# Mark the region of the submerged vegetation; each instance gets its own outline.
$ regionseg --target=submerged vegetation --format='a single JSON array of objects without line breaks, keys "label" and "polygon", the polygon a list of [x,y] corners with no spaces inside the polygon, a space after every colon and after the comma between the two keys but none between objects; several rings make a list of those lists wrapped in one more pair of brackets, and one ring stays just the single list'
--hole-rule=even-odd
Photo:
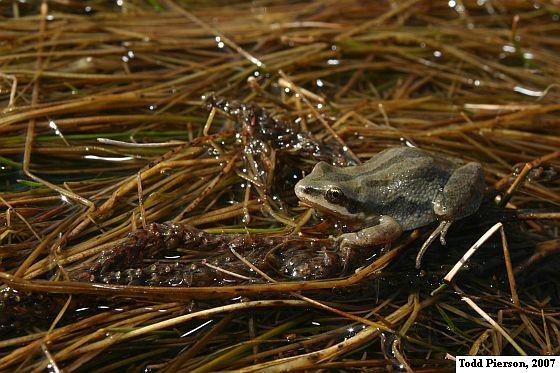
[{"label": "submerged vegetation", "polygon": [[[0,3],[0,309],[0,370],[104,371],[130,370],[199,372],[233,370],[247,372],[322,369],[384,371],[388,369],[453,371],[455,355],[523,354],[560,355],[559,221],[560,217],[560,86],[560,8],[549,1],[484,0],[472,1],[301,1],[205,2],[181,0],[41,1]],[[450,227],[446,247],[435,242],[425,256],[421,270],[415,269],[415,254],[434,226],[407,233],[390,247],[344,253],[329,237],[342,228],[299,204],[292,188],[321,159],[337,165],[359,164],[381,150],[394,145],[409,145],[483,164],[487,189],[480,212]]]}]

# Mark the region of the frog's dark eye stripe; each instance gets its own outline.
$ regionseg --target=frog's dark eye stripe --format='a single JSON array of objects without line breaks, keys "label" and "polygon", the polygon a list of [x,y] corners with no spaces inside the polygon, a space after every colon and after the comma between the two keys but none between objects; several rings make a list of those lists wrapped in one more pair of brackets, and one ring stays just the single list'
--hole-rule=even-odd
[{"label": "frog's dark eye stripe", "polygon": [[344,195],[342,191],[338,188],[329,188],[325,193],[325,199],[330,202],[336,204],[342,202],[344,198]]},{"label": "frog's dark eye stripe", "polygon": [[303,193],[306,195],[311,196],[315,196],[315,197],[322,194],[322,192],[316,188],[309,186],[303,188]]}]

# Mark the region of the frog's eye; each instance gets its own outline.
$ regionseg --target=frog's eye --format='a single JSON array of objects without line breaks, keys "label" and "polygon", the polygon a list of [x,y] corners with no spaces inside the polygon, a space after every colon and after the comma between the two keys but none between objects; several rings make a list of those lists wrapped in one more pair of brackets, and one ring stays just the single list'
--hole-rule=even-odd
[{"label": "frog's eye", "polygon": [[325,199],[330,202],[333,203],[339,203],[343,200],[344,196],[343,191],[338,188],[330,188],[326,191],[325,195]]}]

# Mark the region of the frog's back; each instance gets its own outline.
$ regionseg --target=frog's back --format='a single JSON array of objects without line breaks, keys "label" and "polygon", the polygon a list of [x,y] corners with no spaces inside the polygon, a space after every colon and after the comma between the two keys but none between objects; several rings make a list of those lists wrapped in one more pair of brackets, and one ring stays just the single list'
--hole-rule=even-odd
[{"label": "frog's back", "polygon": [[436,195],[440,193],[453,171],[457,168],[458,164],[452,159],[436,155],[418,148],[399,147],[390,148],[379,153],[363,165],[365,171],[361,178],[360,198],[365,204],[370,213],[374,213],[391,216],[399,222],[404,230],[414,229],[432,223],[437,219],[433,209],[433,202]]},{"label": "frog's back", "polygon": [[[362,167],[373,172],[383,172],[392,166],[405,164],[414,163],[420,160],[429,160],[438,167],[443,168],[454,168],[463,163],[460,159],[454,158],[432,153],[431,152],[414,147],[399,146],[386,149],[376,154],[362,165],[357,167]],[[414,168],[412,165],[406,168]]]}]

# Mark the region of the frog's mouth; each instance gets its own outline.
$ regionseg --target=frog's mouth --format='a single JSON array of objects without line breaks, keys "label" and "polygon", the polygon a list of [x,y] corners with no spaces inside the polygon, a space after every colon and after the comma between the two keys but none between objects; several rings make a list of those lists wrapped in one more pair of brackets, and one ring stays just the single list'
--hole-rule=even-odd
[{"label": "frog's mouth", "polygon": [[353,216],[346,215],[342,212],[324,207],[324,206],[317,203],[314,203],[310,201],[304,201],[300,200],[299,205],[302,206],[306,207],[311,208],[324,215],[326,215],[337,219],[346,221],[347,220],[355,220],[351,217]]}]

